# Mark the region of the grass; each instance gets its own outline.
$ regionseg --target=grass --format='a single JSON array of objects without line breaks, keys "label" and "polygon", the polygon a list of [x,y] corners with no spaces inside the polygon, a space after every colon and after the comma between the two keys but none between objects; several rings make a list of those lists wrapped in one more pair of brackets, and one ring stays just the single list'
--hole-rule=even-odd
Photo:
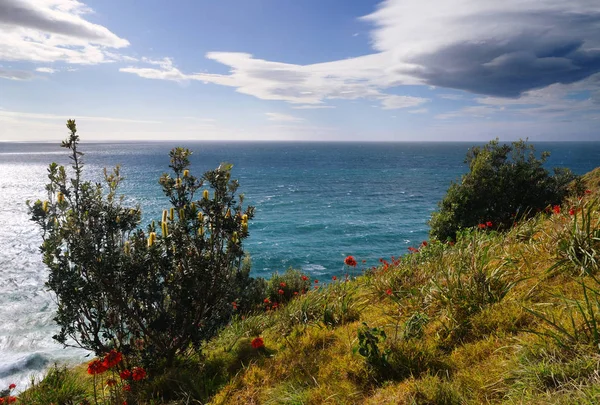
[{"label": "grass", "polygon": [[[541,213],[503,233],[466,229],[454,246],[432,241],[417,252],[384,261],[381,266],[349,281],[339,280],[294,298],[276,309],[235,318],[216,338],[206,344],[203,358],[190,358],[150,380],[138,396],[139,404],[443,404],[598,403],[600,397],[600,278],[598,271],[600,212],[600,168],[583,177],[586,187],[592,192],[565,202],[560,214]],[[79,371],[52,369],[48,376],[21,396],[23,403],[80,403],[90,396],[90,379]],[[266,347],[254,350],[249,342],[260,335]],[[54,389],[62,399],[46,396]]]}]

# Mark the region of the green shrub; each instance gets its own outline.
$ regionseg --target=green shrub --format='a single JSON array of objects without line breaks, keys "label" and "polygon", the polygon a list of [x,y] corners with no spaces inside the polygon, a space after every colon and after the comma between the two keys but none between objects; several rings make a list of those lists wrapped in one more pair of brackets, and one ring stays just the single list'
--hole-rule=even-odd
[{"label": "green shrub", "polygon": [[32,377],[31,385],[28,389],[19,395],[19,404],[38,405],[58,404],[73,405],[87,403],[86,399],[87,395],[85,384],[81,381],[81,377],[74,372],[64,367],[60,368],[56,365],[47,371],[47,373],[41,381],[37,381]]},{"label": "green shrub", "polygon": [[32,219],[42,230],[43,243],[41,247],[44,262],[49,269],[48,288],[56,294],[58,307],[55,319],[61,330],[54,338],[64,344],[72,344],[102,354],[113,347],[127,355],[138,354],[147,366],[155,366],[162,360],[172,362],[176,355],[185,353],[192,347],[198,348],[229,320],[234,310],[233,302],[241,296],[249,279],[248,270],[242,271],[243,251],[242,242],[248,235],[248,220],[253,217],[254,207],[243,208],[243,196],[236,197],[237,181],[230,179],[231,164],[223,164],[198,178],[190,174],[189,149],[176,148],[170,152],[172,175],[163,174],[159,181],[172,206],[164,210],[158,228],[153,221],[145,231],[139,228],[141,213],[139,207],[125,207],[117,192],[122,179],[118,167],[111,173],[105,172],[105,186],[83,180],[82,154],[78,149],[79,140],[74,120],[68,120],[67,126],[71,132],[69,139],[61,144],[71,153],[73,177],[69,178],[65,168],[54,163],[49,166],[48,200],[29,204]]},{"label": "green shrub", "polygon": [[452,183],[445,196],[439,204],[439,211],[434,213],[429,223],[431,228],[431,237],[440,240],[454,239],[461,228],[467,228],[490,222],[493,229],[509,229],[517,218],[522,218],[553,205],[561,204],[569,189],[569,185],[576,177],[568,169],[556,168],[552,176],[543,166],[550,153],[544,152],[537,159],[533,145],[521,140],[508,145],[500,145],[497,139],[481,147],[473,147],[468,152],[465,161],[469,166],[470,172],[462,176],[461,183]]}]

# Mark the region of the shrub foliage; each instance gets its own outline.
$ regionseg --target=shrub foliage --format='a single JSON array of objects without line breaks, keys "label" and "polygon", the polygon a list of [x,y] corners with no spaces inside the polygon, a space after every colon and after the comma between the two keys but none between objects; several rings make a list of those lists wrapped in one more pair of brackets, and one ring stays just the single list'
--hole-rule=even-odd
[{"label": "shrub foliage", "polygon": [[552,174],[543,166],[549,156],[549,152],[543,152],[538,159],[533,145],[521,140],[509,144],[502,144],[496,139],[481,147],[473,147],[468,151],[465,161],[469,166],[469,172],[462,177],[460,183],[452,183],[445,196],[439,204],[439,210],[433,214],[430,223],[432,238],[442,240],[455,239],[457,230],[491,222],[493,229],[505,229],[511,227],[517,217],[522,218],[535,214],[535,212],[560,203],[568,193],[568,185],[576,178],[569,169],[555,168]]},{"label": "shrub foliage", "polygon": [[117,166],[112,172],[105,171],[105,184],[95,184],[83,179],[83,154],[78,149],[79,138],[74,120],[68,120],[70,136],[61,146],[69,150],[72,163],[72,177],[68,176],[65,167],[52,163],[48,170],[47,200],[29,203],[32,218],[42,230],[43,242],[41,248],[44,262],[50,271],[47,286],[56,296],[58,307],[55,319],[61,330],[54,338],[64,344],[72,344],[102,354],[114,348],[126,354],[138,354],[147,365],[162,360],[172,362],[176,355],[198,347],[229,320],[234,310],[232,303],[245,295],[244,288],[251,284],[247,269],[242,266],[244,253],[242,242],[248,235],[248,220],[253,217],[254,207],[243,207],[243,195],[236,196],[238,182],[230,179],[231,164],[223,164],[198,178],[190,174],[189,149],[175,148],[170,153],[172,174],[163,174],[159,181],[172,206],[165,209],[159,223],[153,222],[144,230],[140,228],[141,212],[140,207],[127,207],[117,193],[122,177]]}]

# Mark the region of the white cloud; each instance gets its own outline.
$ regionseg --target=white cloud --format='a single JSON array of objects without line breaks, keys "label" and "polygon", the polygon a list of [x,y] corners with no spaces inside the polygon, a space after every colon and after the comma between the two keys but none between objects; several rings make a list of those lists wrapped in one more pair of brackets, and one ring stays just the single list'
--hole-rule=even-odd
[{"label": "white cloud", "polygon": [[331,109],[336,108],[335,106],[327,105],[298,105],[296,106],[292,106],[293,109]]},{"label": "white cloud", "polygon": [[426,108],[422,108],[420,109],[411,110],[407,111],[407,112],[411,114],[423,114],[428,112],[428,109]]},{"label": "white cloud", "polygon": [[34,113],[15,111],[9,111],[1,109],[0,112],[0,122],[3,120],[25,119],[32,120],[46,120],[65,121],[68,119],[73,119],[91,121],[96,122],[100,121],[109,122],[133,123],[154,124],[160,123],[160,121],[152,120],[143,120],[129,119],[114,117],[88,116],[74,116],[38,113]]},{"label": "white cloud", "polygon": [[299,122],[304,121],[304,119],[287,114],[269,112],[264,114],[266,115],[269,121],[291,122]]},{"label": "white cloud", "polygon": [[391,95],[386,97],[382,101],[382,108],[387,110],[392,109],[397,109],[417,106],[423,104],[429,100],[425,98],[406,96],[401,96]]},{"label": "white cloud", "polygon": [[57,70],[49,67],[40,67],[35,69],[35,71],[39,72],[44,73],[52,74],[57,72]]},{"label": "white cloud", "polygon": [[111,54],[107,49],[120,49],[128,46],[129,42],[125,39],[119,37],[104,26],[92,23],[83,17],[93,11],[78,0],[0,0],[0,60],[9,61],[54,62],[63,62],[75,64],[95,64],[115,60],[115,54]]},{"label": "white cloud", "polygon": [[27,80],[31,80],[34,76],[30,71],[17,70],[5,69],[0,66],[0,78],[4,79],[13,80],[17,80],[22,81]]}]

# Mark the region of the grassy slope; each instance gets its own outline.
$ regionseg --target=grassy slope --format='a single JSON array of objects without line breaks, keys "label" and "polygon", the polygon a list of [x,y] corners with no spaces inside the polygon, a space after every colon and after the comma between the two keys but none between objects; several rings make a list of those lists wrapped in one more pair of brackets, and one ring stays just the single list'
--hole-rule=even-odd
[{"label": "grassy slope", "polygon": [[[600,213],[597,202],[600,186],[600,168],[585,176],[586,185],[592,192],[580,200],[569,201],[562,208],[562,214],[543,214],[519,224],[508,233],[469,231],[453,246],[433,242],[417,253],[387,263],[350,282],[336,281],[293,300],[282,308],[236,320],[207,345],[202,368],[194,359],[183,362],[148,385],[146,392],[160,390],[189,403],[242,404],[342,404],[579,403],[597,403],[600,398],[600,386],[598,338],[593,332],[594,322],[585,323],[582,314],[594,319],[586,308],[580,280],[594,288],[600,287],[590,276],[580,277],[581,267],[574,262],[586,259],[580,252],[599,250],[600,241],[592,241],[583,230],[574,228],[585,216],[592,219],[593,229],[600,226]],[[358,330],[371,332],[376,351],[369,359],[358,353]],[[587,295],[593,310],[600,314],[600,295],[588,290]],[[253,349],[249,343],[256,336],[264,337],[265,349]],[[598,265],[598,257],[593,257],[585,263],[586,269]],[[569,299],[577,299],[583,306],[580,311]],[[564,330],[559,333],[542,315]],[[571,207],[579,210],[576,215],[568,215]],[[377,337],[382,329],[388,338]],[[165,403],[166,399],[144,403]]]}]

